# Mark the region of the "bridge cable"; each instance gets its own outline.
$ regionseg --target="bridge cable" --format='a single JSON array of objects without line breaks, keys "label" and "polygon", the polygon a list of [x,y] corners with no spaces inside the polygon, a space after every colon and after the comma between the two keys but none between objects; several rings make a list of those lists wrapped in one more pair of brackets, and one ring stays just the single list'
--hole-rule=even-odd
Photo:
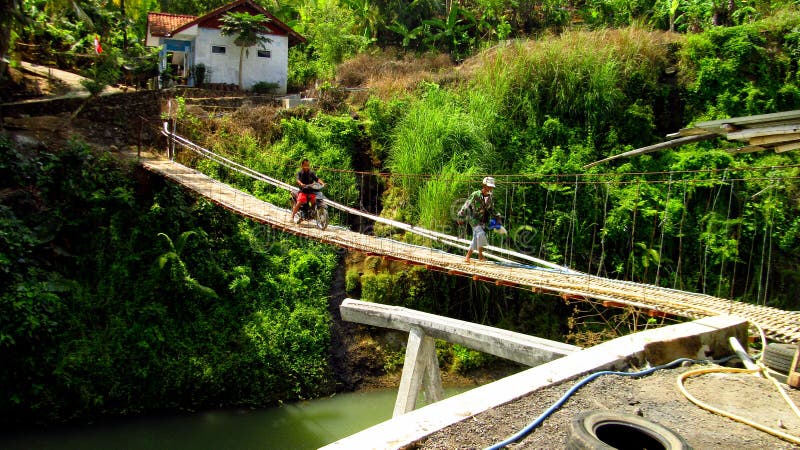
[{"label": "bridge cable", "polygon": [[656,274],[655,279],[655,285],[658,285],[660,276],[660,270],[661,262],[663,259],[663,246],[665,230],[669,216],[669,203],[671,194],[672,178],[672,173],[670,173],[667,193],[664,205],[664,213],[663,218],[661,224],[661,229],[659,247],[659,254],[657,264]]},{"label": "bridge cable", "polygon": [[542,218],[541,236],[539,250],[537,254],[540,257],[544,256],[545,240],[547,229],[547,217],[549,204],[550,194],[550,188],[549,190],[546,185],[544,186],[545,192],[545,203],[543,211]]},{"label": "bridge cable", "polygon": [[565,246],[565,255],[564,259],[568,267],[573,263],[575,232],[577,216],[576,206],[578,186],[578,178],[576,175],[575,180],[575,185],[573,195],[572,210],[570,216],[570,226],[567,234]]},{"label": "bridge cable", "polygon": [[[731,213],[732,200],[733,196],[734,181],[730,181],[729,196],[728,208],[726,218],[724,236],[727,241],[729,234],[729,225]],[[718,287],[717,291],[716,296],[719,297],[721,292],[724,269],[727,257],[727,252],[723,251],[722,257],[722,261],[720,265],[720,271],[718,281]],[[734,270],[733,278],[735,279],[735,271],[736,265],[734,260],[733,266]],[[733,282],[731,282],[731,286],[733,286]],[[732,291],[730,298],[732,298]]]},{"label": "bridge cable", "polygon": [[687,213],[687,188],[686,179],[683,182],[683,201],[682,206],[681,219],[679,224],[678,237],[679,240],[678,245],[678,258],[676,264],[676,268],[675,273],[673,279],[673,289],[677,289],[678,280],[681,269],[682,257],[682,253],[683,229],[684,223]]},{"label": "bridge cable", "polygon": [[[769,225],[769,229],[768,233],[769,237],[768,252],[767,258],[766,275],[764,282],[764,299],[763,304],[766,306],[769,284],[769,280],[771,272],[772,239],[774,228],[774,209],[773,205],[774,195],[774,188],[770,192],[768,215],[766,219]],[[763,264],[763,250],[762,252],[762,266]],[[767,232],[766,227],[765,228],[765,237]]]},{"label": "bridge cable", "polygon": [[[707,294],[708,270],[708,260],[710,243],[711,239],[713,222],[714,222],[713,218],[716,212],[716,206],[721,190],[719,186],[711,204],[710,213],[707,206],[706,214],[708,221],[706,226],[707,236],[710,237],[706,239],[704,247],[704,252],[702,264],[703,269],[702,274],[703,283],[702,284],[702,293]],[[724,181],[727,175],[727,168],[723,175],[722,183]]]},{"label": "bridge cable", "polygon": [[[467,178],[474,181],[478,181],[486,175],[490,175],[496,178],[507,178],[502,184],[513,185],[548,184],[573,184],[572,178],[576,176],[587,178],[592,177],[614,177],[659,175],[680,174],[706,174],[723,172],[731,168],[725,168],[713,168],[705,169],[656,171],[644,172],[628,172],[616,173],[612,172],[600,173],[586,173],[546,174],[542,173],[528,174],[477,174],[463,175],[462,178]],[[333,172],[371,175],[385,177],[391,176],[401,178],[434,178],[441,175],[436,173],[398,173],[378,172],[378,173],[346,169],[332,168],[324,166],[318,166],[318,168]],[[787,169],[800,168],[800,164],[789,164],[785,165],[765,166],[750,166],[736,167],[736,171],[772,171],[778,169]],[[511,178],[522,178],[524,177],[570,178],[568,181],[510,181]],[[650,181],[644,180],[649,184],[665,183],[667,180],[656,180]],[[707,182],[709,178],[699,178],[688,181],[699,182]],[[602,184],[606,181],[582,182],[580,184]],[[798,179],[798,175],[788,177],[780,177],[780,179]],[[777,178],[748,178],[748,180],[760,179],[773,180]],[[632,180],[622,184],[633,184]],[[736,179],[742,182],[743,179]]]},{"label": "bridge cable", "polygon": [[600,233],[601,235],[600,243],[601,249],[601,253],[600,258],[598,264],[597,276],[600,276],[605,259],[606,255],[605,250],[605,238],[607,234],[606,229],[608,217],[608,206],[610,194],[611,190],[607,181],[604,185],[605,189],[604,203],[603,208],[603,222]]},{"label": "bridge cable", "polygon": [[[641,196],[641,180],[638,181],[637,186],[636,200],[634,203],[632,214],[631,239],[630,240],[630,249],[628,257],[628,262],[631,264],[625,265],[630,267],[630,280],[634,280],[635,268],[635,259],[634,255],[635,243],[636,221],[638,210],[639,203]],[[626,273],[625,279],[628,278]],[[627,266],[626,269],[627,272]]]},{"label": "bridge cable", "polygon": [[[764,214],[764,224],[763,228],[764,230],[762,239],[761,260],[759,268],[759,275],[757,297],[757,303],[761,303],[761,293],[764,276],[764,264],[766,244],[768,218],[767,214]],[[766,302],[766,295],[764,295],[764,305]]]}]

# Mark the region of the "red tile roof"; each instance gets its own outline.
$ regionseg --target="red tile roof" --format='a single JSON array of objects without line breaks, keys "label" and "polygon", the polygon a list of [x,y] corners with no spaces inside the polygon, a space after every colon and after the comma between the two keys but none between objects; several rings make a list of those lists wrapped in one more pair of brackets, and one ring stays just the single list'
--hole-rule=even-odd
[{"label": "red tile roof", "polygon": [[148,22],[151,36],[165,36],[172,31],[197,19],[197,16],[177,14],[150,12],[148,15]]},{"label": "red tile roof", "polygon": [[236,0],[212,11],[201,17],[186,15],[153,12],[148,14],[148,24],[151,35],[157,37],[168,37],[193,25],[210,26],[218,26],[219,17],[232,10],[248,10],[265,15],[268,20],[268,27],[277,34],[288,34],[290,46],[306,42],[305,38],[275,17],[259,5],[250,0]]}]

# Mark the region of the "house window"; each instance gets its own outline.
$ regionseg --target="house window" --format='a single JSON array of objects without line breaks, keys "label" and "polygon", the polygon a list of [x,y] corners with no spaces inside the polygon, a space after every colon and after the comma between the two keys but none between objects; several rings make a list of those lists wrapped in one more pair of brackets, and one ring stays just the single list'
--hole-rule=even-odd
[{"label": "house window", "polygon": [[269,50],[258,50],[257,52],[257,56],[263,58],[271,58],[271,51]]},{"label": "house window", "polygon": [[211,50],[212,54],[225,54],[226,52],[226,47],[222,46],[213,46],[212,44]]}]

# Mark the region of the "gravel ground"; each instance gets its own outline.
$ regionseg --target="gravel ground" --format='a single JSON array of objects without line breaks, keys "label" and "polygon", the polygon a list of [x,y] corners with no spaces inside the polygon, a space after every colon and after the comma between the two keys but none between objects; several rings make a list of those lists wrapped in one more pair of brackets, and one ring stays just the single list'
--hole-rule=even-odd
[{"label": "gravel ground", "polygon": [[[566,403],[523,439],[507,448],[544,449],[564,448],[568,435],[568,423],[579,413],[590,410],[606,410],[636,414],[666,427],[681,436],[695,449],[800,449],[799,446],[747,425],[702,409],[689,401],[678,389],[677,376],[689,370],[708,366],[691,366],[659,371],[642,378],[612,375],[601,376],[579,389]],[[752,374],[707,374],[689,378],[684,383],[688,392],[701,401],[769,427],[800,438],[800,421],[771,382]],[[518,400],[478,415],[439,431],[414,445],[416,449],[467,449],[484,448],[508,438],[536,419],[581,379],[544,388]],[[800,404],[800,391],[784,386],[795,404]]]}]

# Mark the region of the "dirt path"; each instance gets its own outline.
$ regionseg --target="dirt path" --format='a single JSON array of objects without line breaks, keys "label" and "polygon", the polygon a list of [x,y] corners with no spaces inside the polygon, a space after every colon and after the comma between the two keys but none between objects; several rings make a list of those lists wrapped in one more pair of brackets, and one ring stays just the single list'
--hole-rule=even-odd
[{"label": "dirt path", "polygon": [[[80,82],[86,78],[77,74],[50,67],[22,61],[20,64],[20,69],[25,72],[40,78],[45,82],[54,85],[42,89],[49,94],[48,99],[69,98],[85,98],[89,96],[89,93]],[[122,92],[118,87],[108,86],[99,95],[107,95]]]}]

